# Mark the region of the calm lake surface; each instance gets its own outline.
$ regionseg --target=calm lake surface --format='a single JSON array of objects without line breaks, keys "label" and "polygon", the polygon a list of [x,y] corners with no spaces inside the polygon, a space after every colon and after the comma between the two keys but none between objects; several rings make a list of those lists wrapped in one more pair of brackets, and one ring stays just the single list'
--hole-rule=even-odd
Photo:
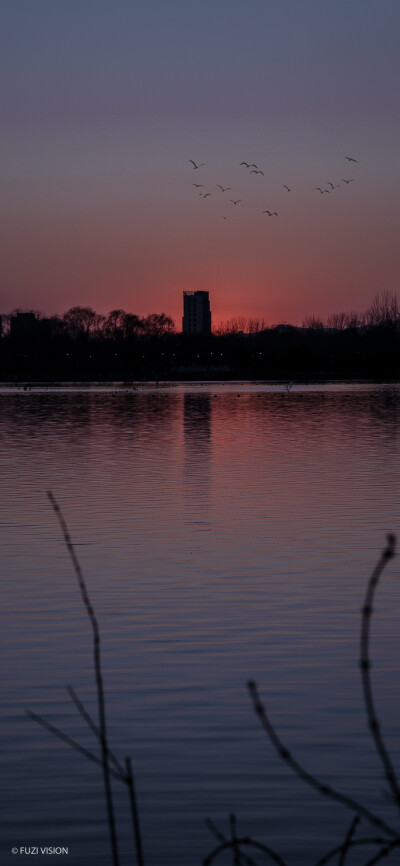
[{"label": "calm lake surface", "polygon": [[[239,831],[273,847],[289,866],[311,866],[345,836],[353,813],[322,798],[295,776],[276,754],[252,709],[245,681],[255,679],[268,712],[287,747],[310,772],[379,813],[387,822],[400,826],[366,724],[358,666],[360,612],[367,580],[389,533],[399,531],[400,466],[399,461],[400,386],[393,385],[340,384],[296,386],[288,393],[281,384],[198,384],[96,388],[0,389],[2,566],[3,747],[1,769],[3,836],[1,862],[12,863],[11,846],[57,845],[69,847],[68,864],[111,865],[101,771],[24,715],[27,706],[90,749],[97,744],[65,691],[69,683],[96,717],[91,631],[57,520],[45,494],[52,489],[68,522],[100,626],[110,742],[121,760],[130,753],[136,779],[146,866],[198,866],[217,843],[203,821],[207,815],[229,836],[229,812],[236,812]],[[396,558],[388,566],[379,585],[372,624],[373,677],[378,713],[395,766],[400,770],[400,693],[399,566]],[[126,789],[114,782],[122,865],[135,863]],[[345,863],[364,863],[377,849],[371,846]],[[377,834],[363,821],[359,837]],[[214,861],[222,866],[232,863],[232,853]]]}]

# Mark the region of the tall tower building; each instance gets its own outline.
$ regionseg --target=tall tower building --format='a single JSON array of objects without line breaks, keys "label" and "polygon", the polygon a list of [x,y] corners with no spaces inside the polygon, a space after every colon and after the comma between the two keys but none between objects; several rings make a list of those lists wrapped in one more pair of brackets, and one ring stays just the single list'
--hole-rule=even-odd
[{"label": "tall tower building", "polygon": [[209,293],[205,291],[197,291],[193,292],[183,292],[183,309],[184,311],[182,323],[182,327],[183,333],[194,334],[211,334],[211,314],[209,297]]}]

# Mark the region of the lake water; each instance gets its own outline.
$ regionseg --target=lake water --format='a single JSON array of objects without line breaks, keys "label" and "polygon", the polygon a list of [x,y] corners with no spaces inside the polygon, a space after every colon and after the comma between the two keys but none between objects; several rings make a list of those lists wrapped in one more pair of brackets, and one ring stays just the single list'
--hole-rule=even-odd
[{"label": "lake water", "polygon": [[[353,813],[306,787],[277,756],[251,706],[245,681],[255,678],[271,718],[288,749],[311,773],[365,804],[394,826],[400,826],[366,723],[358,666],[360,613],[366,582],[389,533],[399,531],[399,444],[400,388],[396,385],[339,384],[295,386],[287,393],[282,385],[200,383],[152,386],[37,389],[0,388],[2,568],[3,749],[1,763],[3,840],[1,863],[12,863],[11,846],[69,846],[65,862],[88,866],[109,866],[111,860],[100,770],[24,715],[27,706],[90,749],[97,744],[65,691],[71,683],[93,716],[97,715],[90,629],[59,526],[45,494],[53,490],[67,520],[100,625],[110,743],[119,757],[132,756],[141,819],[146,866],[198,866],[217,843],[203,821],[207,815],[229,837],[229,813],[236,812],[239,832],[274,848],[289,866],[310,866],[345,836]],[[395,766],[400,770],[400,741],[398,737],[400,644],[398,559],[390,561],[379,585],[372,624],[373,679],[379,718]],[[122,865],[135,863],[126,788],[114,782]],[[377,848],[372,845],[345,863],[364,864]],[[362,821],[358,837],[377,835]],[[233,862],[232,852],[214,861],[222,866]]]}]

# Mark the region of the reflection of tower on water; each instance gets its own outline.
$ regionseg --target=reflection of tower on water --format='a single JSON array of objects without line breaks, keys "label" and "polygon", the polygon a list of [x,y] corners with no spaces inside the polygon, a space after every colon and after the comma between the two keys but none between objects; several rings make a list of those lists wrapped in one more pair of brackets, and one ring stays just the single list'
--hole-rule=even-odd
[{"label": "reflection of tower on water", "polygon": [[211,493],[211,471],[212,467],[211,454],[211,399],[209,394],[194,393],[185,393],[184,398],[184,413],[183,418],[184,440],[184,478],[185,500],[185,523],[202,530],[210,528],[209,513]]}]

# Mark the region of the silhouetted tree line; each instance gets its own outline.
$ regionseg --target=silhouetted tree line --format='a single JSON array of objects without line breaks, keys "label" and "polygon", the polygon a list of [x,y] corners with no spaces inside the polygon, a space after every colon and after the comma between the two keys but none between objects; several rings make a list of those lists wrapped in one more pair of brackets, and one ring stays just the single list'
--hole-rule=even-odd
[{"label": "silhouetted tree line", "polygon": [[172,318],[164,313],[141,317],[123,310],[113,310],[106,316],[98,314],[90,307],[73,307],[63,315],[46,318],[38,312],[16,310],[2,318],[2,338],[0,342],[0,374],[2,381],[115,381],[176,379],[267,378],[383,378],[398,379],[400,374],[400,309],[396,294],[386,291],[376,296],[365,313],[343,312],[330,315],[325,321],[315,316],[306,318],[300,327],[283,324],[268,326],[264,320],[240,317],[224,323],[211,335],[190,335],[177,332]]}]

